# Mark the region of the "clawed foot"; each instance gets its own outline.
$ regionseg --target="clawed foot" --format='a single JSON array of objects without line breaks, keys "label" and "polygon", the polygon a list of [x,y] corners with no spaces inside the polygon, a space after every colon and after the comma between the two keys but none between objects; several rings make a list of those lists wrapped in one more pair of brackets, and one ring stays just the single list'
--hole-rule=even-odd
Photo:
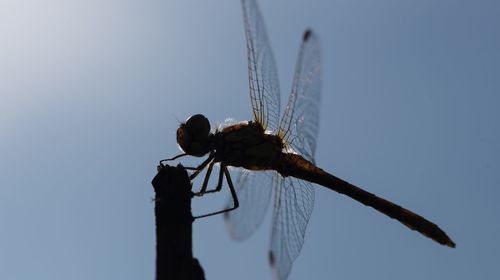
[{"label": "clawed foot", "polygon": [[202,192],[194,192],[193,195],[196,196],[201,197],[206,193]]}]

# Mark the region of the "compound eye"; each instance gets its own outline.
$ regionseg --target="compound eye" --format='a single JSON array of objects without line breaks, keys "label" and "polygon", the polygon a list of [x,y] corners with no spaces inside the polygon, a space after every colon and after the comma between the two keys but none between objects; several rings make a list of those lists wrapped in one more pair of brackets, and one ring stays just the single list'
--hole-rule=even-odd
[{"label": "compound eye", "polygon": [[207,138],[210,132],[210,124],[208,120],[204,115],[200,114],[196,114],[187,119],[186,123],[186,127],[189,131],[189,133],[192,137],[193,139],[197,139],[199,140]]},{"label": "compound eye", "polygon": [[191,155],[200,157],[208,153],[210,148],[210,144],[209,140],[210,134],[210,124],[207,118],[200,114],[198,114],[191,117],[177,129],[177,141],[182,150],[186,153]]}]

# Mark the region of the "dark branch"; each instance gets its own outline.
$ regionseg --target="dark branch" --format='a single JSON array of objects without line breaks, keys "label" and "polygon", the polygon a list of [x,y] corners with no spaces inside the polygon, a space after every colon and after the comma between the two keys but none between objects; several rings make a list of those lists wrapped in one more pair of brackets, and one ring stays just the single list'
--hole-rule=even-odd
[{"label": "dark branch", "polygon": [[158,168],[158,173],[153,180],[152,184],[156,194],[155,199],[156,233],[156,251],[157,255],[156,264],[156,280],[176,279],[199,280],[204,280],[204,272],[197,259],[193,258],[192,249],[192,225],[193,219],[190,205],[192,196],[191,185],[186,170],[180,165],[176,167],[172,167],[167,165],[160,165]]}]

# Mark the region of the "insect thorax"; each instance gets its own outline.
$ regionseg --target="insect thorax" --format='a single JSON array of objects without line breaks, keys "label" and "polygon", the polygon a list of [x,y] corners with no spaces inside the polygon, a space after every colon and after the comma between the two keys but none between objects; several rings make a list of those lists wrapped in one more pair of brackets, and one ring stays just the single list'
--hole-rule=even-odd
[{"label": "insect thorax", "polygon": [[216,155],[215,160],[230,166],[241,167],[252,170],[265,170],[272,169],[273,163],[280,155],[283,147],[282,141],[278,136],[266,133],[260,124],[252,122],[242,123],[229,126],[225,128],[221,131],[216,133],[215,144]]}]

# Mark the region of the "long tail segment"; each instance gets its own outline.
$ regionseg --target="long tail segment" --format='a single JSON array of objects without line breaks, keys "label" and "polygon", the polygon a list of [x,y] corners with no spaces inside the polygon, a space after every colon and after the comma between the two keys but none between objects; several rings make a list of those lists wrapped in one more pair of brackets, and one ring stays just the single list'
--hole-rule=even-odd
[{"label": "long tail segment", "polygon": [[276,170],[284,176],[291,176],[312,182],[321,185],[337,192],[348,196],[368,206],[372,207],[382,213],[392,218],[397,220],[411,229],[417,231],[441,244],[454,248],[455,244],[447,234],[435,224],[415,213],[400,206],[364,190],[328,173],[319,168],[299,155],[291,154],[286,154],[285,158],[279,166],[276,166]]}]

